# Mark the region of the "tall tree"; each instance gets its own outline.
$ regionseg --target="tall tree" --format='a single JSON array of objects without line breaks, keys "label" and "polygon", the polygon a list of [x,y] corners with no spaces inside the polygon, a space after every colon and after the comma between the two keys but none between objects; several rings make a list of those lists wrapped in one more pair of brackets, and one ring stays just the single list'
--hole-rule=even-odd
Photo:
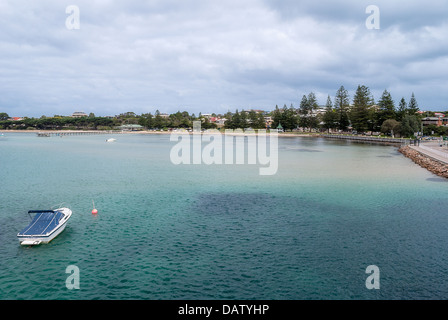
[{"label": "tall tree", "polygon": [[243,110],[242,110],[240,114],[240,117],[239,128],[245,129],[249,127],[248,118],[247,112]]},{"label": "tall tree", "polygon": [[382,127],[383,122],[390,119],[395,119],[396,117],[395,105],[390,93],[386,90],[384,90],[383,94],[378,102],[379,110],[377,114],[378,121],[378,125]]},{"label": "tall tree", "polygon": [[314,92],[310,92],[308,95],[307,99],[308,105],[308,109],[310,113],[311,113],[317,109],[318,109],[319,106],[318,105],[316,96]]},{"label": "tall tree", "polygon": [[296,111],[292,104],[291,105],[288,109],[285,104],[284,107],[282,111],[282,125],[285,130],[292,130],[297,128],[298,124],[298,120],[297,116]]},{"label": "tall tree", "polygon": [[316,111],[319,107],[316,96],[313,91],[308,94],[307,100],[308,104],[308,115],[309,119],[308,123],[310,130],[318,127],[319,121],[317,117]]},{"label": "tall tree", "polygon": [[410,115],[415,115],[419,110],[418,104],[415,98],[414,93],[412,93],[412,95],[408,105],[407,112]]},{"label": "tall tree", "polygon": [[396,117],[397,121],[401,121],[405,115],[406,115],[408,111],[407,108],[407,104],[404,97],[402,97],[401,101],[400,99],[399,107],[396,113]]},{"label": "tall tree", "polygon": [[371,108],[373,104],[373,98],[369,88],[363,85],[359,85],[353,98],[353,107],[350,113],[350,118],[352,125],[353,129],[362,132],[366,131],[370,129],[369,123],[373,121],[372,113],[373,113]]},{"label": "tall tree", "polygon": [[336,129],[338,126],[338,115],[334,109],[333,106],[332,101],[329,95],[328,95],[326,104],[325,109],[326,110],[323,116],[323,127],[329,131],[331,130],[329,129]]},{"label": "tall tree", "polygon": [[164,118],[161,115],[161,114],[159,110],[156,110],[154,120],[153,118],[152,124],[154,128],[161,129],[165,127],[166,126],[166,122]]},{"label": "tall tree", "polygon": [[298,112],[300,116],[299,125],[305,129],[307,128],[311,131],[312,128],[317,128],[318,124],[318,120],[314,111],[318,108],[317,99],[314,92],[310,92],[307,96],[303,95],[299,108]]},{"label": "tall tree", "polygon": [[299,107],[298,112],[300,117],[299,122],[299,126],[303,128],[305,131],[305,128],[309,128],[310,127],[309,114],[310,113],[308,99],[306,95],[303,95]]},{"label": "tall tree", "polygon": [[231,129],[235,129],[242,128],[241,125],[241,116],[237,108],[234,114],[233,115],[232,120],[233,128]]},{"label": "tall tree", "polygon": [[338,115],[338,129],[342,130],[346,130],[350,124],[348,115],[349,103],[349,96],[348,91],[343,87],[345,86],[341,86],[337,91],[336,93],[334,106]]},{"label": "tall tree", "polygon": [[271,114],[272,120],[271,128],[275,129],[276,128],[277,128],[282,119],[282,115],[280,110],[277,104],[274,110]]}]

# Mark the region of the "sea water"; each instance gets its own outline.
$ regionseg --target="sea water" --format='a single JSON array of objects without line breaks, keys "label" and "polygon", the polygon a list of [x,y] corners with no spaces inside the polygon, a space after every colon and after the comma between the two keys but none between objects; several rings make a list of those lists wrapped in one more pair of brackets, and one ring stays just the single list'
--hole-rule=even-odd
[{"label": "sea water", "polygon": [[[258,165],[174,165],[170,160],[170,151],[174,144],[167,135],[137,134],[74,136],[42,138],[33,133],[7,133],[0,141],[0,299],[285,299],[446,299],[448,295],[448,196],[448,182],[421,168],[400,154],[394,146],[374,145],[300,137],[278,138],[278,172],[272,176],[260,176]],[[20,246],[16,234],[29,223],[28,210],[53,208],[59,204],[71,207],[73,214],[64,232],[48,244],[32,247]],[[368,290],[366,267],[376,265],[380,271],[380,289]],[[66,280],[72,275],[66,272],[71,265],[79,269],[79,288],[71,289]],[[93,200],[99,213],[92,216]],[[117,138],[115,143],[105,143],[106,138]]]}]

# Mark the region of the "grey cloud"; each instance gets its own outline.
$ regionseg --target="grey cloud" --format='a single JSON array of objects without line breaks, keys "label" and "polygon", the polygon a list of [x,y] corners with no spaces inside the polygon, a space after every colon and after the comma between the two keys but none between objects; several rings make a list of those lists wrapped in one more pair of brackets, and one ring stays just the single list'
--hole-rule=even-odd
[{"label": "grey cloud", "polygon": [[[301,95],[314,90],[323,104],[327,95],[333,95],[341,84],[351,91],[359,84],[366,84],[376,95],[389,88],[395,100],[415,92],[421,106],[445,108],[448,95],[437,83],[443,82],[447,71],[448,27],[443,1],[387,1],[291,1],[254,0],[244,1],[136,1],[77,1],[81,14],[81,30],[65,29],[65,8],[69,3],[42,0],[37,2],[3,1],[0,5],[0,18],[3,22],[0,35],[0,111],[16,115],[69,114],[76,109],[106,115],[128,111],[153,112],[158,109],[168,112],[187,109],[191,112],[224,112],[228,109],[257,108],[272,109],[277,104],[299,104]],[[364,25],[366,17],[365,8],[370,4],[377,4],[381,11],[381,30],[367,30]]]}]

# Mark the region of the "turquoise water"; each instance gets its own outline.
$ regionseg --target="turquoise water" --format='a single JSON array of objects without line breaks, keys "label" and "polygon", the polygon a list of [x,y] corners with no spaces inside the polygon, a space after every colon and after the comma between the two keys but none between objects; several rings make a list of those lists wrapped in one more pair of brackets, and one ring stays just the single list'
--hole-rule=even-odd
[{"label": "turquoise water", "polygon": [[[9,133],[0,139],[0,299],[294,299],[447,299],[448,293],[446,271],[448,264],[448,183],[414,164],[391,146],[369,145],[312,138],[279,138],[279,169],[275,176],[259,176],[259,165],[172,165],[169,152],[174,145],[167,135],[149,135],[83,136],[40,138],[31,133]],[[36,247],[21,247],[15,235],[29,222],[27,210],[48,208],[63,202],[70,206],[74,213],[65,231],[49,244]],[[380,268],[380,290],[366,290],[366,270],[370,264]],[[76,265],[80,271],[80,290],[66,288],[66,267]],[[93,199],[99,212],[97,216],[91,214]],[[117,143],[105,143],[108,137],[116,137]]]}]

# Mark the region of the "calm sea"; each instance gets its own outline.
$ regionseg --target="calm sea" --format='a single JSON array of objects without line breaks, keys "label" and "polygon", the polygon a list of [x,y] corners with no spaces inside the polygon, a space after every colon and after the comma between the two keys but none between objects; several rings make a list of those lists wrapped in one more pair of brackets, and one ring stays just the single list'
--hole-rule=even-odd
[{"label": "calm sea", "polygon": [[[259,165],[172,165],[169,152],[174,145],[167,135],[106,135],[39,138],[33,133],[7,133],[0,141],[0,299],[286,299],[448,299],[448,182],[419,167],[399,153],[395,147],[325,140],[317,138],[279,138],[279,171],[273,176],[259,176]],[[53,207],[63,202],[74,211],[65,231],[49,244],[32,247],[20,247],[16,234],[29,223],[28,210]],[[366,267],[376,264],[380,271],[380,290],[366,289]],[[80,269],[80,289],[68,290],[66,268],[73,265]],[[99,212],[96,216],[91,214],[93,199]],[[116,143],[106,143],[105,138],[117,138]]]}]

